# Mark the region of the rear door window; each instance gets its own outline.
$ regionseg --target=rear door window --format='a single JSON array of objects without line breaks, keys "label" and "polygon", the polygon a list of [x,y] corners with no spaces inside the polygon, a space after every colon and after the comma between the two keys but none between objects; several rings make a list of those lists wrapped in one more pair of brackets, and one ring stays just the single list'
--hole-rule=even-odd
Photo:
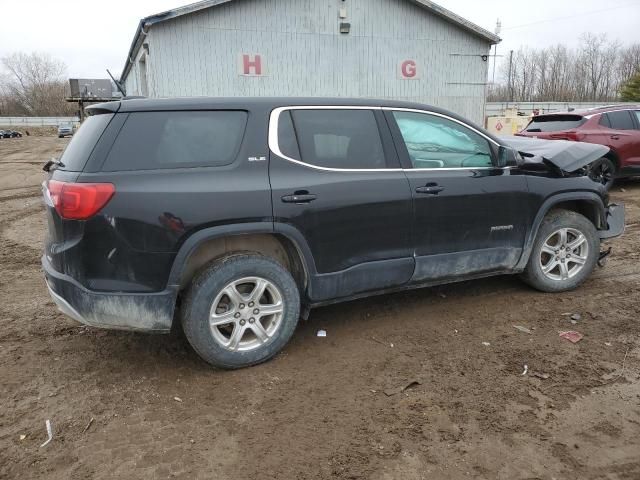
[{"label": "rear door window", "polygon": [[296,136],[291,116],[290,111],[283,111],[280,115],[278,121],[278,145],[282,153],[286,156],[300,161],[300,154]]},{"label": "rear door window", "polygon": [[609,128],[611,128],[611,125],[608,117],[606,114],[602,114],[598,123],[599,123],[599,125]]},{"label": "rear door window", "polygon": [[103,167],[102,171],[120,171],[221,166],[231,164],[237,156],[245,131],[247,120],[247,113],[243,111],[172,111],[168,112],[134,112],[129,115],[108,156]]},{"label": "rear door window", "polygon": [[100,114],[88,117],[74,135],[61,156],[60,160],[64,166],[60,168],[61,170],[72,171],[82,171],[90,155],[99,139],[114,115],[112,114]]},{"label": "rear door window", "polygon": [[568,130],[576,128],[587,122],[585,118],[579,115],[548,115],[546,116],[538,116],[534,117],[526,128],[526,132],[551,132]]},{"label": "rear door window", "polygon": [[[291,111],[295,133],[298,142],[301,161],[320,167],[343,169],[381,169],[387,167],[381,137],[373,110],[326,109],[326,110],[301,109]],[[289,150],[294,154],[293,145]]]},{"label": "rear door window", "polygon": [[606,114],[609,120],[612,129],[619,130],[633,130],[634,128],[633,120],[630,112],[625,110],[626,111],[619,111],[609,112]]}]

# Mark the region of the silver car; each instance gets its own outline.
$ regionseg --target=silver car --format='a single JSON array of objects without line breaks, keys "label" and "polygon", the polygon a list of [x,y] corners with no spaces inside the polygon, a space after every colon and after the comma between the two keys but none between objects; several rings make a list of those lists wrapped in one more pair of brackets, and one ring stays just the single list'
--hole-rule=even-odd
[{"label": "silver car", "polygon": [[64,138],[65,136],[69,136],[73,135],[74,131],[73,125],[70,123],[63,123],[58,126],[58,138]]}]

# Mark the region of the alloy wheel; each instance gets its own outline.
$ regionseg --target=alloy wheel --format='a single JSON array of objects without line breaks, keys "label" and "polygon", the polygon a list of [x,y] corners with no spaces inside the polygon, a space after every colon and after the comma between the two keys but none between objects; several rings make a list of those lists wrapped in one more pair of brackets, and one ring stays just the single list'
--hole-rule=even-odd
[{"label": "alloy wheel", "polygon": [[547,278],[558,281],[565,280],[573,277],[579,273],[584,267],[587,261],[589,253],[589,245],[586,236],[578,230],[573,228],[561,228],[547,237],[542,246],[540,253],[539,261],[540,267],[543,273]]},{"label": "alloy wheel", "polygon": [[280,327],[284,312],[284,304],[282,294],[275,284],[261,277],[245,277],[231,282],[224,287],[212,303],[209,321],[212,334],[215,341],[225,348],[232,351],[247,351],[256,349],[268,342]]},{"label": "alloy wheel", "polygon": [[615,173],[615,170],[610,161],[601,161],[592,166],[590,173],[590,178],[595,181],[609,188],[613,182]]}]

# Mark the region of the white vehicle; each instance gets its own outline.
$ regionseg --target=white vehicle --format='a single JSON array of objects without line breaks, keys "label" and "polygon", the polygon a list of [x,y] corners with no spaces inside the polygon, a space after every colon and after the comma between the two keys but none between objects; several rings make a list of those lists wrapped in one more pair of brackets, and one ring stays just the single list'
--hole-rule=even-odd
[{"label": "white vehicle", "polygon": [[74,129],[73,124],[69,123],[63,123],[58,126],[58,138],[63,138],[66,136],[72,136],[74,132]]}]

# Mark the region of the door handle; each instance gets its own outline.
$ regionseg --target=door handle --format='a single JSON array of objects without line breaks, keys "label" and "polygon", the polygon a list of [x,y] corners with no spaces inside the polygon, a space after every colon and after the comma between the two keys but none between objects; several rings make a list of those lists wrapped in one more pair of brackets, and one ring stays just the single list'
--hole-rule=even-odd
[{"label": "door handle", "polygon": [[281,198],[282,202],[287,203],[291,203],[300,204],[309,203],[313,201],[317,198],[316,195],[307,193],[293,193],[295,194],[286,195]]},{"label": "door handle", "polygon": [[439,186],[436,184],[427,184],[427,185],[419,187],[416,188],[416,193],[427,194],[436,195],[445,189],[443,188],[445,187]]},{"label": "door handle", "polygon": [[616,140],[620,138],[619,135],[611,135],[610,138]]}]

